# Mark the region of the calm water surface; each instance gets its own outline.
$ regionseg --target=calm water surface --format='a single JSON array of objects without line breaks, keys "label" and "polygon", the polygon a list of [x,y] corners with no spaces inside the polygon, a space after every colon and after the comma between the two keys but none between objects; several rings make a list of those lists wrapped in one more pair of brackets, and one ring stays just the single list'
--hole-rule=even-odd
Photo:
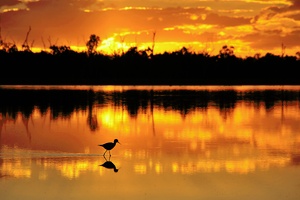
[{"label": "calm water surface", "polygon": [[[148,199],[229,199],[295,200],[300,198],[300,86],[204,86],[89,86],[0,86],[0,192],[1,200],[30,199],[129,199],[133,200]],[[104,149],[97,144],[113,141],[116,137],[120,141],[110,153],[103,157]],[[102,166],[106,161],[115,165],[115,169]]]}]

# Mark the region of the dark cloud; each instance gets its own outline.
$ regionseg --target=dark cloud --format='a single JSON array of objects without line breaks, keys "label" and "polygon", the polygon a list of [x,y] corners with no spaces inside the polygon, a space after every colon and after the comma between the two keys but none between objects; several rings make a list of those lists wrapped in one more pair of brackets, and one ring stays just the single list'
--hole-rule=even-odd
[{"label": "dark cloud", "polygon": [[[268,50],[271,49],[279,48],[282,43],[288,48],[298,48],[300,39],[299,23],[300,17],[298,10],[300,10],[300,0],[292,0],[293,5],[280,7],[274,6],[269,7],[262,10],[259,15],[255,16],[252,21],[253,26],[256,33],[250,34],[241,39],[247,42],[251,42],[255,41],[251,46],[252,48]],[[273,24],[277,24],[276,26]]]},{"label": "dark cloud", "polygon": [[258,15],[254,16],[252,20],[251,19],[252,23],[258,22],[257,21],[260,19],[269,19],[273,17],[279,13],[281,12],[281,8],[274,6],[270,7],[269,7],[262,10]]},{"label": "dark cloud", "polygon": [[300,9],[300,1],[298,0],[291,0],[291,1],[293,5],[291,7],[295,9]]},{"label": "dark cloud", "polygon": [[15,11],[24,10],[28,9],[26,4],[18,1],[12,0],[14,1],[9,1],[9,2],[5,0],[5,1],[2,2],[1,0],[0,5],[0,14],[6,12]]},{"label": "dark cloud", "polygon": [[250,18],[240,17],[232,17],[224,16],[212,13],[210,14],[208,14],[206,20],[204,21],[208,24],[216,24],[220,26],[221,27],[233,26],[237,26],[242,25],[249,24],[251,19]]},{"label": "dark cloud", "polygon": [[0,3],[0,8],[3,6],[12,6],[17,4],[21,2],[18,0],[1,0]]},{"label": "dark cloud", "polygon": [[295,31],[284,37],[280,36],[280,32],[277,30],[273,30],[275,31],[270,31],[266,32],[269,34],[258,32],[249,34],[239,38],[244,41],[252,44],[250,46],[254,49],[258,49],[267,50],[274,49],[280,47],[282,43],[288,48],[294,48],[299,46],[299,43],[296,41],[300,41],[300,31]]},{"label": "dark cloud", "polygon": [[[281,6],[283,7],[275,6],[271,6],[263,9],[259,14],[254,17],[253,16],[252,22],[255,22],[262,18],[267,20],[272,18],[278,15],[279,14],[287,13],[291,11],[300,10],[300,0],[291,0],[289,1],[293,4],[289,6]],[[297,17],[297,15],[291,14],[292,16],[289,17],[293,17],[293,15]]]}]

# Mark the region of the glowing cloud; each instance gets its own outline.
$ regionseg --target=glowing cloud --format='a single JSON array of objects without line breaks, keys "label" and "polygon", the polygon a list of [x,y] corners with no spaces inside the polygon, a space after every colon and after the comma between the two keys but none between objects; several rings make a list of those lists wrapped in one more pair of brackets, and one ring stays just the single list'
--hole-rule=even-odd
[{"label": "glowing cloud", "polygon": [[[247,55],[249,50],[262,52],[272,51],[276,53],[281,43],[285,43],[287,47],[287,52],[294,55],[298,50],[300,45],[299,32],[300,20],[300,2],[296,0],[217,0],[192,0],[182,1],[178,0],[170,1],[146,0],[142,1],[132,0],[125,1],[121,0],[63,0],[59,1],[53,0],[2,0],[0,4],[1,24],[2,35],[6,41],[20,46],[24,40],[28,26],[33,27],[28,39],[34,42],[35,48],[47,48],[51,43],[57,45],[68,45],[82,50],[91,34],[99,35],[102,41],[102,46],[98,47],[100,51],[108,50],[112,52],[135,45],[141,48],[150,46],[153,40],[152,33],[156,31],[155,46],[160,53],[165,48],[171,50],[176,50],[183,46],[191,46],[198,51],[208,42],[213,43],[217,52],[225,43],[240,45],[235,47],[240,50],[239,55]],[[241,51],[247,45],[247,51]]]}]

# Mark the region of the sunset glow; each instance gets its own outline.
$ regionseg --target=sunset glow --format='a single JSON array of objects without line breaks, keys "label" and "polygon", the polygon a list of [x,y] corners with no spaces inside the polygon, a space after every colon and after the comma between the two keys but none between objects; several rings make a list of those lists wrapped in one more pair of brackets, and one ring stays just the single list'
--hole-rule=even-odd
[{"label": "sunset glow", "polygon": [[188,0],[161,1],[151,0],[138,1],[134,0],[123,1],[119,0],[63,0],[59,1],[53,0],[1,0],[0,5],[0,17],[1,37],[3,41],[17,45],[20,50],[30,25],[31,31],[27,40],[33,51],[49,50],[50,45],[66,45],[77,51],[86,51],[86,43],[92,33],[100,36],[101,44],[97,50],[105,54],[121,53],[131,47],[137,47],[141,50],[154,46],[154,53],[159,53],[175,51],[185,47],[197,53],[206,52],[215,56],[224,45],[234,46],[236,56],[252,56],[257,53],[264,54],[269,52],[278,55],[285,54],[294,56],[300,49],[300,4],[298,0]]}]

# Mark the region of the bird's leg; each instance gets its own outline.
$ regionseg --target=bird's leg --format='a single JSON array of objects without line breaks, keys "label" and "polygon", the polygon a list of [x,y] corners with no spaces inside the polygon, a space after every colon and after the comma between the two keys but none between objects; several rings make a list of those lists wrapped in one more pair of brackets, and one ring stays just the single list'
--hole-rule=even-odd
[{"label": "bird's leg", "polygon": [[109,152],[110,157],[111,155],[109,150]]},{"label": "bird's leg", "polygon": [[106,150],[103,155],[104,157],[105,155],[107,151],[108,150]]},{"label": "bird's leg", "polygon": [[108,160],[106,158],[103,154],[103,156],[106,162]]}]

